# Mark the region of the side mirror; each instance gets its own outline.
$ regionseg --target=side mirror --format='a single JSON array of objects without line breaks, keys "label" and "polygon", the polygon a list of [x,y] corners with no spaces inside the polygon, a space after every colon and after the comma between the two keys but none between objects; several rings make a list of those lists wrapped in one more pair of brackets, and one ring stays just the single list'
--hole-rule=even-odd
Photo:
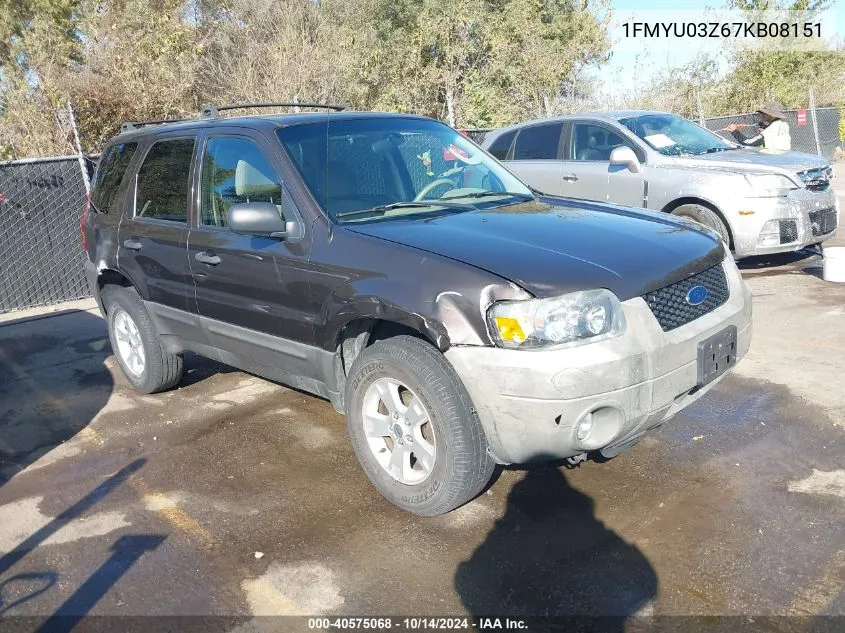
[{"label": "side mirror", "polygon": [[296,232],[297,222],[287,221],[281,217],[278,208],[270,202],[238,203],[231,206],[227,213],[227,223],[230,230],[239,234],[277,238],[281,239],[292,236]]},{"label": "side mirror", "polygon": [[625,146],[621,146],[614,149],[610,155],[610,165],[618,165],[627,167],[632,173],[639,173],[641,170],[641,164],[635,153],[630,147]]}]

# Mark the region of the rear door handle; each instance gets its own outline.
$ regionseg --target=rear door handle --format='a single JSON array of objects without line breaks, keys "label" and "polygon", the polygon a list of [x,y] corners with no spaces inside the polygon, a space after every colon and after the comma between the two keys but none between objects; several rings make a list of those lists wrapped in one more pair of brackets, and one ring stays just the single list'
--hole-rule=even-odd
[{"label": "rear door handle", "polygon": [[200,262],[214,266],[218,265],[222,261],[220,257],[213,254],[209,254],[208,252],[199,252],[195,254],[195,259]]},{"label": "rear door handle", "polygon": [[562,180],[565,181],[570,182],[574,182],[578,180],[578,176],[574,174],[566,174],[562,176]]},{"label": "rear door handle", "polygon": [[127,248],[138,251],[142,249],[142,243],[134,238],[124,240],[123,246]]}]

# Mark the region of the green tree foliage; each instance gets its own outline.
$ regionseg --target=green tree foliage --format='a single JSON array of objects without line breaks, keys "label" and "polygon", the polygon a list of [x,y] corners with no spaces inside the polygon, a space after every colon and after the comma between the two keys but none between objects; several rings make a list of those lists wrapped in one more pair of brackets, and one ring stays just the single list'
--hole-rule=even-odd
[{"label": "green tree foliage", "polygon": [[70,148],[68,144],[69,130],[65,120],[58,116],[57,109],[62,99],[61,80],[75,69],[83,54],[82,39],[78,28],[79,4],[76,0],[8,0],[0,5],[0,121],[0,157],[12,155],[18,147],[29,153],[67,152]]},{"label": "green tree foliage", "polygon": [[609,46],[607,35],[608,10],[606,0],[411,0],[363,0],[355,30],[366,31],[368,23],[375,31],[360,61],[360,74],[368,88],[368,97],[377,107],[414,112],[442,118],[457,126],[499,125],[528,117],[547,116],[557,112],[562,94],[582,82],[581,71],[606,59]]},{"label": "green tree foliage", "polygon": [[490,76],[494,97],[480,103],[484,109],[476,115],[488,124],[499,125],[520,119],[550,116],[558,112],[561,95],[571,95],[584,85],[581,75],[586,68],[608,60],[609,43],[606,31],[610,17],[606,2],[560,0],[516,0],[512,2],[489,2],[495,26],[491,47],[493,61]]},{"label": "green tree foliage", "polygon": [[[594,86],[588,72],[608,59],[609,0],[264,0],[0,0],[0,158],[67,153],[73,150],[65,109],[68,99],[74,103],[84,149],[97,152],[123,121],[187,116],[197,113],[203,104],[260,101],[342,102],[355,108],[410,112],[438,118],[458,127],[485,127],[556,114],[585,101]],[[760,46],[728,52],[728,71],[707,56],[659,74],[645,91],[612,105],[628,107],[646,106],[696,117],[698,98],[708,116],[754,110],[765,100],[777,99],[788,107],[807,106],[807,89],[813,85],[819,105],[842,104],[845,70],[843,48],[826,51],[777,51]],[[731,6],[751,14],[764,10],[797,10],[817,12],[827,9],[833,0],[727,0]]]},{"label": "green tree foliage", "polygon": [[45,30],[49,30],[52,44],[59,48],[58,53],[74,57],[78,55],[80,42],[76,24],[79,8],[79,0],[4,0],[0,5],[0,55],[4,59],[9,58],[10,54],[21,52],[21,47],[15,45],[21,43],[21,39],[39,31],[43,37]]},{"label": "green tree foliage", "polygon": [[0,9],[0,27],[10,44],[0,50],[0,149],[6,157],[69,151],[67,123],[55,114],[69,99],[74,103],[85,149],[96,152],[124,120],[176,117],[197,112],[203,103],[285,100],[344,102],[361,109],[399,110],[441,118],[458,127],[508,123],[526,116],[548,115],[557,110],[561,95],[572,90],[584,68],[601,61],[607,52],[605,0],[274,0],[14,0]]},{"label": "green tree foliage", "polygon": [[[835,106],[845,102],[845,48],[841,42],[808,48],[807,43],[800,38],[796,40],[761,40],[748,45],[735,45],[726,50],[727,70],[720,72],[718,63],[712,55],[703,55],[685,65],[668,69],[658,74],[648,89],[631,100],[631,105],[672,111],[691,118],[698,118],[697,99],[700,99],[705,116],[717,116],[754,111],[764,103],[775,99],[788,108],[808,107],[808,89],[813,88],[818,106]],[[809,13],[794,16],[798,21],[810,18],[831,7],[831,0],[731,0],[728,5],[745,13],[749,21],[770,21],[773,12],[786,17],[785,11],[804,11]]]},{"label": "green tree foliage", "polygon": [[200,77],[196,74],[200,64],[200,31],[185,19],[179,0],[117,0],[89,5],[82,25],[86,42],[86,58],[74,74],[61,84],[64,94],[74,103],[82,138],[89,149],[98,148],[110,136],[117,132],[121,122],[129,120],[156,119],[184,116],[197,110]]},{"label": "green tree foliage", "polygon": [[[787,108],[806,107],[809,87],[813,87],[819,105],[832,105],[843,100],[842,82],[845,75],[845,48],[832,46],[827,50],[804,50],[801,41],[779,42],[777,47],[772,40],[760,42],[751,48],[739,47],[732,49],[729,54],[730,71],[717,88],[720,94],[713,105],[716,110],[738,112],[753,111],[764,101],[778,100]],[[831,6],[831,0],[732,0],[732,6],[744,12],[751,22],[763,11],[781,13],[795,11],[807,12],[802,17],[817,15]],[[785,49],[784,44],[793,44],[794,50]]]}]

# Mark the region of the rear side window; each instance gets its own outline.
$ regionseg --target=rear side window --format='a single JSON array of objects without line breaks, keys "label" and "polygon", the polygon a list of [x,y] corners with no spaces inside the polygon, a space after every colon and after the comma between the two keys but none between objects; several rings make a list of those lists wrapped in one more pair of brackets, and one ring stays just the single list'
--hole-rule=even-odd
[{"label": "rear side window", "polygon": [[101,213],[109,213],[117,211],[113,208],[116,201],[117,193],[129,164],[137,148],[137,143],[123,143],[110,146],[102,156],[94,177],[91,199],[94,210]]},{"label": "rear side window", "polygon": [[488,151],[491,155],[500,160],[505,160],[516,132],[515,130],[501,135],[494,141],[488,149]]},{"label": "rear side window", "polygon": [[517,137],[513,156],[515,160],[553,160],[558,158],[558,149],[563,126],[562,122],[538,125],[521,129]]},{"label": "rear side window", "polygon": [[151,218],[187,223],[189,191],[189,179],[195,139],[158,140],[151,148],[138,172],[136,189],[135,212],[136,217]]}]

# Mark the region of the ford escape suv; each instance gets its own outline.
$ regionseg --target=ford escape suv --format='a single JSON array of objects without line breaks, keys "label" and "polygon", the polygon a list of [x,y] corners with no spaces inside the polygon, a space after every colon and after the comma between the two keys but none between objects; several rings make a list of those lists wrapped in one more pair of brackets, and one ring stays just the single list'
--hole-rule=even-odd
[{"label": "ford escape suv", "polygon": [[591,454],[612,457],[704,394],[748,351],[751,334],[751,295],[718,235],[698,224],[650,211],[538,195],[477,146],[446,125],[423,117],[334,110],[267,116],[224,117],[220,107],[190,121],[125,125],[103,150],[82,224],[88,282],[107,321],[114,353],[130,384],[146,394],[167,389],[179,383],[186,349],[330,400],[345,416],[354,451],[371,482],[390,502],[421,515],[437,515],[465,503],[485,487],[496,464],[568,458],[576,462]]}]

